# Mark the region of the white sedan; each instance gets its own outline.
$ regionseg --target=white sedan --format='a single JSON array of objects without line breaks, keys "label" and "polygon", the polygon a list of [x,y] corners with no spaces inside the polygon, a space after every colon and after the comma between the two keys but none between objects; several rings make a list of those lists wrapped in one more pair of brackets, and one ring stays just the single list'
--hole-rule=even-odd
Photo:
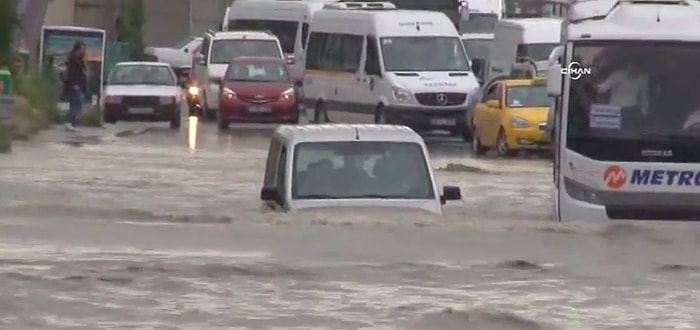
[{"label": "white sedan", "polygon": [[181,113],[182,91],[177,78],[169,64],[158,62],[123,62],[117,64],[110,75],[102,95],[102,106],[105,123],[115,123],[119,121],[168,121],[171,129],[179,129],[181,124]]}]

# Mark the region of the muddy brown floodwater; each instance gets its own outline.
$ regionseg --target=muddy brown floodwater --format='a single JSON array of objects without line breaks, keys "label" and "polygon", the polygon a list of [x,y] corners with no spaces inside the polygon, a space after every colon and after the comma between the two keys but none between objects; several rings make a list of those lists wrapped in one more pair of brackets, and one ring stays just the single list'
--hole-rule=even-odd
[{"label": "muddy brown floodwater", "polygon": [[0,156],[0,329],[496,329],[700,329],[700,235],[681,226],[652,227],[639,225],[557,224],[549,222],[551,168],[543,159],[504,160],[471,158],[467,146],[459,143],[430,143],[436,169],[454,162],[472,167],[467,171],[438,171],[440,182],[460,186],[465,200],[447,205],[445,217],[393,212],[304,212],[296,214],[261,213],[258,196],[270,130],[243,129],[218,135],[214,125],[201,125],[196,153],[188,151],[186,132],[172,133],[158,125],[139,134],[76,146],[49,140],[17,144],[13,155]]}]

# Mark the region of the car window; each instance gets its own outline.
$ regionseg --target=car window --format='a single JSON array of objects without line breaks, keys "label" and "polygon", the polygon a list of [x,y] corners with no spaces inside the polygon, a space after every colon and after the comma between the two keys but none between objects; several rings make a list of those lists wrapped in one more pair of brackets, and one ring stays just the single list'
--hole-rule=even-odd
[{"label": "car window", "polygon": [[142,65],[119,65],[113,71],[108,80],[108,85],[165,85],[169,86],[176,85],[177,81],[172,70],[166,66]]},{"label": "car window", "polygon": [[267,159],[264,181],[264,186],[271,186],[275,185],[276,181],[277,167],[277,163],[278,157],[280,153],[282,145],[280,143],[277,139],[272,139],[270,143]]},{"label": "car window", "polygon": [[292,193],[294,199],[385,198],[408,199],[432,199],[435,195],[432,186],[432,180],[421,145],[417,143],[389,142],[353,142],[326,142],[300,143],[295,147],[294,156]]},{"label": "car window", "polygon": [[497,92],[499,84],[499,83],[496,82],[489,86],[484,94],[484,96],[483,101],[496,100],[498,99],[498,95]]},{"label": "car window", "polygon": [[286,173],[286,166],[287,154],[286,147],[283,146],[280,155],[279,160],[277,164],[276,179],[276,186],[281,194],[285,191],[286,183],[285,185]]}]

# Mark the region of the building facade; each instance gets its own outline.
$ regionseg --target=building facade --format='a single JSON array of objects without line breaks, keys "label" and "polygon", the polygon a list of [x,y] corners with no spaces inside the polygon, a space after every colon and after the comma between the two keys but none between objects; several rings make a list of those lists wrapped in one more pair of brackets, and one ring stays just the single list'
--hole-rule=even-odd
[{"label": "building facade", "polygon": [[[144,0],[146,22],[143,27],[144,41],[147,46],[170,46],[188,36],[201,34],[208,29],[215,29],[221,24],[224,11],[232,0]],[[122,8],[126,5],[127,0],[43,0],[49,2],[44,22],[45,25],[74,25],[106,29],[108,40],[112,41],[116,39],[116,24]]]}]

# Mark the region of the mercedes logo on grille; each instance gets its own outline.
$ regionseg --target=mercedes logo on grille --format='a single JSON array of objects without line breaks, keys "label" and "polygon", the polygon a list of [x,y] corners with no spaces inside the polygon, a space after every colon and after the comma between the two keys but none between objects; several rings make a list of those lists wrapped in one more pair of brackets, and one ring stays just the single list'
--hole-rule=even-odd
[{"label": "mercedes logo on grille", "polygon": [[436,96],[437,103],[441,105],[446,105],[448,100],[446,95],[442,93],[438,94]]}]

